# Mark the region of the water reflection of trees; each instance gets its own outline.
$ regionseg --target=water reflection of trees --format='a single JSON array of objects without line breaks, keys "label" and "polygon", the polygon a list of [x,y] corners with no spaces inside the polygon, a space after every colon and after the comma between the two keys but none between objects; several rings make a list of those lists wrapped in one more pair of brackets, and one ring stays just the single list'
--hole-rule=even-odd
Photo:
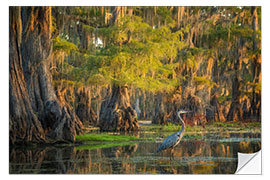
[{"label": "water reflection of trees", "polygon": [[65,173],[70,174],[82,174],[88,173],[101,174],[126,173],[132,167],[132,163],[127,163],[127,159],[131,156],[136,152],[138,145],[129,145],[131,146],[115,147],[102,149],[86,150],[78,150],[74,147],[53,147],[37,148],[25,149],[21,147],[19,148],[10,148],[10,154],[9,158],[10,164],[10,173],[21,173],[26,174],[31,173],[52,173],[61,174]]},{"label": "water reflection of trees", "polygon": [[[180,143],[180,145],[176,148],[175,153],[175,157],[187,157],[188,160],[182,159],[184,158],[178,159],[183,162],[179,164],[173,164],[170,166],[159,166],[157,170],[161,173],[186,174],[218,174],[222,173],[223,174],[234,173],[237,168],[237,153],[240,152],[251,153],[256,152],[262,148],[260,142],[256,142],[256,143],[248,141],[242,142],[230,142],[226,143],[222,142],[216,142],[212,141],[208,142],[202,141],[185,141]],[[164,155],[169,157],[169,152],[165,152]]]},{"label": "water reflection of trees", "polygon": [[10,154],[9,159],[10,163],[9,168],[10,173],[22,173],[26,174],[31,173],[45,173],[49,174],[51,173],[55,174],[55,173],[59,174],[64,173],[73,173],[77,167],[77,163],[74,163],[74,160],[81,158],[82,152],[75,151],[74,147],[56,147],[58,148],[52,147],[24,149],[26,148],[10,148]]},{"label": "water reflection of trees", "polygon": [[174,154],[175,158],[173,162],[169,160],[169,152],[164,152],[161,154],[156,154],[155,151],[159,144],[154,142],[144,142],[134,145],[120,146],[101,149],[86,149],[81,150],[74,147],[51,147],[27,149],[21,148],[10,148],[10,173],[55,173],[60,174],[64,173],[73,174],[84,174],[88,173],[97,174],[136,174],[140,173],[145,174],[157,173],[174,174],[181,174],[222,173],[234,173],[237,167],[237,152],[243,152],[250,153],[258,151],[261,147],[260,142],[252,142],[248,141],[236,142],[202,141],[182,141],[176,149]]},{"label": "water reflection of trees", "polygon": [[[10,148],[9,155],[9,163],[10,161],[9,170],[11,174],[14,171],[12,170],[16,170],[16,173],[27,173],[27,170],[33,169],[31,170],[40,169],[44,160],[47,149],[47,148],[42,149],[38,149],[32,150],[21,148]],[[28,172],[31,173],[35,173],[33,172]]]}]

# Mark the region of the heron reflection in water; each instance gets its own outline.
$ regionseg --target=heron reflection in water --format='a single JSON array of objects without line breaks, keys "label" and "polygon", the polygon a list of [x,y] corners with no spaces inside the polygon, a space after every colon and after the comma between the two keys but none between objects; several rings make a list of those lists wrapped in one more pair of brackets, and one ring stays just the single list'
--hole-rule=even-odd
[{"label": "heron reflection in water", "polygon": [[185,124],[183,120],[180,115],[181,114],[188,113],[192,111],[179,110],[177,114],[180,120],[181,126],[181,130],[174,133],[166,138],[158,148],[157,151],[158,152],[168,149],[170,149],[171,150],[170,159],[173,157],[174,148],[178,145],[183,136],[185,129]]}]

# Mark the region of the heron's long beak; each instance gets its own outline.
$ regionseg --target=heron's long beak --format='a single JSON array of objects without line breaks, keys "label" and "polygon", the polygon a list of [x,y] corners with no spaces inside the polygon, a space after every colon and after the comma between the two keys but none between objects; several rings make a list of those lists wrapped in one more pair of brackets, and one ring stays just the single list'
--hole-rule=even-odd
[{"label": "heron's long beak", "polygon": [[184,110],[177,112],[180,113],[180,114],[192,112],[193,111],[187,111]]}]

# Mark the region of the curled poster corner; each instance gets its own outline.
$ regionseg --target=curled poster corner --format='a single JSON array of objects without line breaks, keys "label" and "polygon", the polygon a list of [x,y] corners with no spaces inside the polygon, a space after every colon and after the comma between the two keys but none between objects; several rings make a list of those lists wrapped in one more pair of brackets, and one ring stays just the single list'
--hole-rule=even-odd
[{"label": "curled poster corner", "polygon": [[261,167],[261,150],[255,153],[245,154],[247,153],[238,153],[238,164],[237,169],[235,173],[236,174],[262,174]]}]

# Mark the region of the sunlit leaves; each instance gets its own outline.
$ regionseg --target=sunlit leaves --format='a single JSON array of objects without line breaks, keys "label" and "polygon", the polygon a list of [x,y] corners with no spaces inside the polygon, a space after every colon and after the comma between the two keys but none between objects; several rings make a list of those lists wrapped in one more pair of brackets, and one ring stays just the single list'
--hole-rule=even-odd
[{"label": "sunlit leaves", "polygon": [[[73,21],[70,26],[66,26],[60,35],[64,39],[58,38],[54,38],[54,53],[60,55],[73,67],[69,67],[63,64],[61,78],[72,80],[86,84],[96,84],[100,85],[111,84],[127,84],[131,86],[151,91],[161,91],[174,88],[172,87],[180,84],[180,80],[191,82],[188,86],[194,84],[203,87],[214,87],[213,81],[226,88],[231,87],[231,78],[235,72],[240,73],[243,83],[253,83],[252,67],[255,61],[260,64],[260,49],[259,45],[261,40],[260,23],[260,8],[258,8],[258,30],[255,32],[252,25],[252,16],[250,7],[184,7],[181,11],[181,17],[178,13],[178,7],[121,7],[120,14],[117,18],[117,22],[113,24],[112,19],[113,14],[110,7],[72,7],[74,8],[67,8],[68,19]],[[239,60],[242,60],[241,66],[242,70],[236,71],[233,68],[238,50],[243,52]],[[241,43],[246,49],[238,49]],[[258,48],[253,49],[253,43],[257,44]],[[255,85],[246,86],[254,89]],[[209,57],[213,58],[209,64]],[[96,40],[100,41],[98,46]],[[68,35],[72,37],[65,38]],[[259,89],[258,85],[255,90]]]},{"label": "sunlit leaves", "polygon": [[95,28],[91,26],[84,24],[82,26],[84,30],[85,31],[91,33],[93,33],[95,30]]},{"label": "sunlit leaves", "polygon": [[253,87],[254,87],[256,93],[260,93],[261,91],[261,83],[260,82],[258,83],[254,83],[248,82],[247,85]]},{"label": "sunlit leaves", "polygon": [[203,85],[207,84],[209,87],[213,87],[214,86],[218,87],[218,85],[214,82],[204,77],[200,76],[194,76],[194,78],[195,80],[198,85],[202,84]]},{"label": "sunlit leaves", "polygon": [[75,51],[78,50],[78,49],[75,44],[72,43],[59,37],[57,37],[53,39],[53,50],[55,54],[62,52],[63,52],[67,55],[69,55],[71,51]]},{"label": "sunlit leaves", "polygon": [[128,84],[142,89],[146,89],[152,91],[159,91],[163,89],[172,90],[175,85],[179,84],[178,80],[169,77],[169,75],[174,74],[175,65],[173,62],[177,55],[179,50],[184,46],[183,42],[178,39],[182,36],[182,32],[178,31],[174,33],[167,27],[163,26],[159,28],[154,28],[142,21],[141,17],[133,16],[126,16],[128,17],[121,18],[119,23],[111,27],[99,29],[99,31],[109,43],[104,47],[91,59],[95,64],[92,63],[92,68],[98,70],[93,73],[88,82],[98,82],[92,80],[95,79],[99,79],[99,82],[104,82],[112,84]]}]

